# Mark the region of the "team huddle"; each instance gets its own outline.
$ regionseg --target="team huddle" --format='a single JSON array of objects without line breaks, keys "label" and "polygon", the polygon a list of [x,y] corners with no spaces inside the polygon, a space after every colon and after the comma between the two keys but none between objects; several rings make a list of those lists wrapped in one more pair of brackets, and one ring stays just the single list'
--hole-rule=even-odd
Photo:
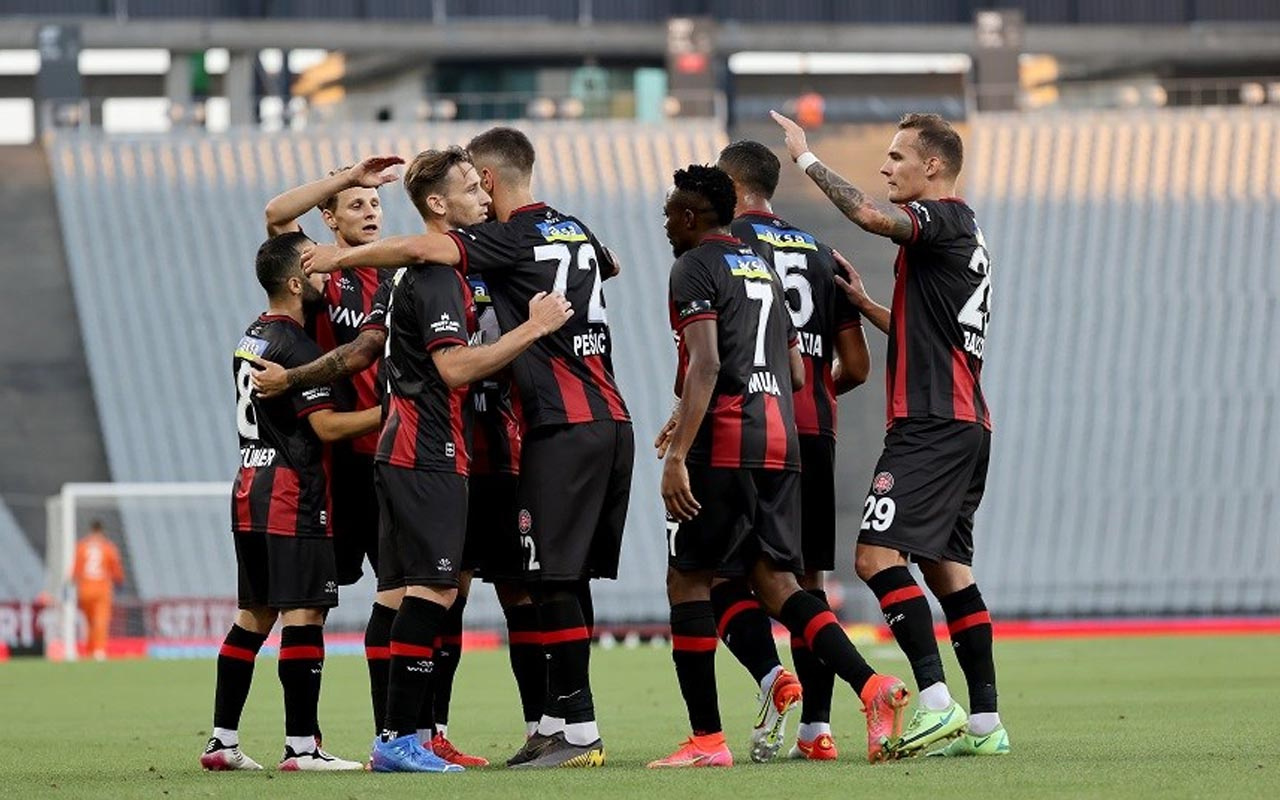
[{"label": "team huddle", "polygon": [[[617,578],[635,449],[630,415],[614,377],[604,284],[623,268],[582,219],[534,200],[534,146],[520,130],[498,126],[459,148],[421,152],[405,168],[404,186],[426,229],[419,235],[382,238],[379,187],[396,179],[397,156],[376,156],[279,195],[265,209],[268,233],[255,262],[269,309],[247,328],[233,355],[241,463],[231,502],[241,608],[219,652],[212,735],[200,760],[210,770],[262,769],[239,748],[238,728],[258,653],[278,618],[286,742],[279,769],[453,772],[489,763],[454,746],[447,735],[452,688],[460,657],[464,608],[474,577],[493,584],[506,618],[510,660],[525,720],[523,743],[506,764],[517,769],[602,766],[606,758],[590,686],[591,580]],[[676,407],[656,439],[668,529],[668,592],[673,659],[692,734],[654,768],[733,765],[717,706],[715,651],[721,640],[760,685],[760,709],[749,743],[752,761],[772,761],[780,752],[793,709],[802,717],[789,757],[830,761],[838,756],[829,718],[837,678],[856,692],[864,712],[870,762],[913,755],[1000,755],[1010,750],[997,710],[990,618],[971,573],[973,517],[985,484],[991,426],[979,382],[989,309],[990,261],[971,209],[952,194],[963,156],[960,138],[936,115],[905,116],[883,167],[894,206],[875,203],[816,159],[798,126],[777,114],[791,156],[851,221],[900,244],[891,309],[871,301],[848,260],[771,210],[781,166],[767,146],[745,141],[726,146],[715,165],[678,169],[663,211],[674,255],[668,308],[677,343]],[[912,667],[920,700],[909,722],[907,685],[867,664],[827,605],[822,576],[835,564],[836,396],[864,383],[871,367],[862,318],[887,333],[888,434],[865,505],[855,562]],[[324,751],[318,715],[326,612],[338,603],[338,587],[359,581],[367,559],[378,583],[364,638],[375,732],[367,764]],[[969,691],[970,714],[949,695],[926,597],[906,565],[913,558],[943,608]],[[296,221],[318,207],[335,244],[313,243]],[[789,629],[795,674],[781,665],[770,620]]]}]

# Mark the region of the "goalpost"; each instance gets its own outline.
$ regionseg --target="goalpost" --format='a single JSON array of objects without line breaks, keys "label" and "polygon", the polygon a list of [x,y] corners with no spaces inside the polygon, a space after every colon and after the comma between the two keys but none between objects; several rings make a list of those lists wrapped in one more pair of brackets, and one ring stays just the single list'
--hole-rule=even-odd
[{"label": "goalpost", "polygon": [[176,514],[198,520],[196,531],[205,533],[220,512],[223,519],[220,530],[227,530],[231,487],[229,482],[178,483],[65,483],[58,494],[47,499],[46,590],[53,604],[57,629],[45,631],[47,657],[77,661],[78,610],[75,584],[71,576],[77,537],[86,530],[92,516],[111,517],[106,527],[120,550],[124,565],[142,583],[130,539],[155,535],[154,527],[167,521],[157,517]]}]

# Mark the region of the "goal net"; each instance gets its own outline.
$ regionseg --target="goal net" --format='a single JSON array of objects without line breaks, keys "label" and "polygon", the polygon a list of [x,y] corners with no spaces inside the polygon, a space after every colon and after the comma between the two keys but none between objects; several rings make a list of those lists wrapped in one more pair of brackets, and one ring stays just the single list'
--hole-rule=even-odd
[{"label": "goal net", "polygon": [[[50,658],[73,660],[82,656],[87,624],[80,612],[71,575],[76,543],[97,520],[120,551],[125,583],[116,588],[110,635],[115,651],[127,646],[135,654],[183,655],[183,649],[204,648],[223,637],[236,612],[237,575],[230,521],[230,483],[70,483],[47,501],[46,590],[56,612],[46,618],[54,623],[45,631],[46,653]],[[366,576],[357,585],[341,589],[340,606],[331,613],[325,627],[334,632],[361,632],[366,624],[375,586],[366,566]]]}]

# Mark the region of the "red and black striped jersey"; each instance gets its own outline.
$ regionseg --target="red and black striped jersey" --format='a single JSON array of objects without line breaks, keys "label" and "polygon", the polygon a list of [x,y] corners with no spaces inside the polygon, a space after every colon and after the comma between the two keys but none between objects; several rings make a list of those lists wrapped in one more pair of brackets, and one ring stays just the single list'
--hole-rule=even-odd
[{"label": "red and black striped jersey", "polygon": [[461,252],[463,272],[483,275],[490,290],[501,330],[509,331],[528,319],[528,301],[537,293],[556,291],[564,294],[574,308],[574,315],[560,330],[542,338],[514,360],[511,368],[526,429],[603,420],[629,421],[629,415],[613,375],[610,336],[599,264],[606,251],[582,221],[539,203],[515,210],[507,222],[489,222],[451,232]]},{"label": "red and black striped jersey", "polygon": [[257,532],[293,536],[327,536],[330,532],[325,448],[306,419],[316,411],[333,408],[332,390],[327,386],[298,390],[268,400],[257,397],[252,388],[253,359],[267,359],[288,368],[304,365],[321,356],[320,349],[298,322],[285,315],[263,315],[247,328],[233,355],[241,465],[232,497],[232,529],[238,533]]},{"label": "red and black striped jersey", "polygon": [[840,331],[861,325],[860,315],[835,283],[838,267],[830,248],[811,235],[776,216],[765,212],[749,212],[733,220],[731,231],[774,267],[782,281],[792,322],[797,331],[806,374],[805,386],[794,393],[796,426],[800,434],[835,438],[838,426],[838,410],[832,374],[835,341]]},{"label": "red and black striped jersey", "polygon": [[[505,370],[497,374],[473,383],[470,388],[469,402],[473,412],[471,459],[471,474],[519,474],[521,443],[520,421],[513,406],[509,373]],[[502,336],[487,283],[478,273],[467,277],[475,307],[479,342],[483,345],[493,344]]]},{"label": "red and black striped jersey", "polygon": [[385,415],[375,460],[413,469],[468,475],[471,414],[467,404],[468,386],[450,389],[435,365],[432,353],[441,347],[468,346],[475,329],[474,308],[468,286],[456,270],[436,265],[417,265],[396,270],[385,320],[388,333],[382,373],[386,383]]},{"label": "red and black striped jersey", "polygon": [[887,355],[887,414],[889,426],[899,418],[932,417],[977,422],[990,429],[991,421],[980,383],[986,332],[990,316],[991,266],[986,244],[972,209],[961,199],[915,201],[902,206],[913,222],[913,236],[899,243]]},{"label": "red and black striped jersey", "polygon": [[688,363],[681,334],[687,325],[699,320],[715,320],[720,369],[709,407],[687,458],[688,463],[730,468],[800,469],[800,458],[794,411],[788,348],[796,341],[780,280],[769,265],[750,248],[734,237],[709,235],[698,246],[679,257],[671,269],[669,294],[672,329],[677,333],[681,372]]},{"label": "red and black striped jersey", "polygon": [[[381,326],[381,310],[375,300],[380,286],[387,282],[387,274],[383,271],[370,268],[344,269],[332,275],[325,288],[325,308],[312,322],[315,340],[325,353],[354,341],[364,329]],[[377,362],[349,378],[336,381],[333,385],[335,400],[339,408],[346,410],[362,410],[377,406],[380,402]],[[350,445],[354,451],[369,455],[375,453],[378,435],[374,432],[352,440]]]}]

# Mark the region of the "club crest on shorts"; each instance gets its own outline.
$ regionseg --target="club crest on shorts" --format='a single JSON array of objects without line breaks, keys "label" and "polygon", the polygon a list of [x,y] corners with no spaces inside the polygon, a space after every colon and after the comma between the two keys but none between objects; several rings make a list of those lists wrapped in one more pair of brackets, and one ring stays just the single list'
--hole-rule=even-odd
[{"label": "club crest on shorts", "polygon": [[520,534],[528,534],[532,528],[532,517],[530,512],[526,509],[521,509],[518,516],[518,526]]},{"label": "club crest on shorts", "polygon": [[877,495],[884,495],[891,491],[894,486],[895,482],[893,475],[888,471],[884,471],[879,473],[874,477],[872,485],[872,492]]}]

